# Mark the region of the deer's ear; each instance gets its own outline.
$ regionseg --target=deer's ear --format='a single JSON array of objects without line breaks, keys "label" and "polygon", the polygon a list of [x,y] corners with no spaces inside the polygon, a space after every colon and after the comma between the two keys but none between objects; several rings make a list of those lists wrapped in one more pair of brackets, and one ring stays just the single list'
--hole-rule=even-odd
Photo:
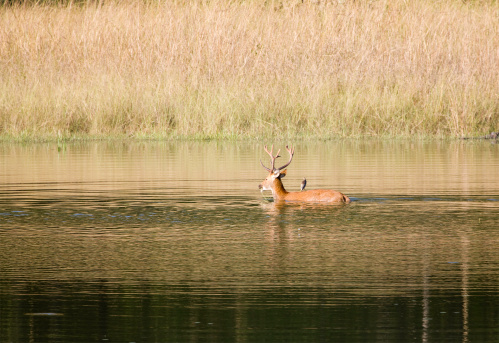
[{"label": "deer's ear", "polygon": [[287,172],[287,170],[283,170],[285,171],[280,171],[280,176],[279,174],[280,178],[281,178],[285,177]]}]

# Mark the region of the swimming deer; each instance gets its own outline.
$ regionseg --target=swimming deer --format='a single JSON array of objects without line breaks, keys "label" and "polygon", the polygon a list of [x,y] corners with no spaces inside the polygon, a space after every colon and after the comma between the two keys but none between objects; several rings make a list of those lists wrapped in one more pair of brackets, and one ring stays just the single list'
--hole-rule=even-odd
[{"label": "swimming deer", "polygon": [[294,153],[294,148],[286,148],[290,156],[289,161],[284,165],[278,168],[275,167],[275,161],[279,156],[280,149],[274,157],[273,152],[273,145],[269,152],[266,145],[264,148],[271,159],[271,168],[267,168],[260,160],[261,165],[270,173],[263,182],[259,185],[259,189],[272,191],[274,201],[292,201],[315,202],[324,202],[349,203],[350,199],[345,195],[337,191],[320,189],[295,192],[290,192],[286,191],[281,180],[286,174],[287,170],[282,170],[285,168],[291,163]]}]

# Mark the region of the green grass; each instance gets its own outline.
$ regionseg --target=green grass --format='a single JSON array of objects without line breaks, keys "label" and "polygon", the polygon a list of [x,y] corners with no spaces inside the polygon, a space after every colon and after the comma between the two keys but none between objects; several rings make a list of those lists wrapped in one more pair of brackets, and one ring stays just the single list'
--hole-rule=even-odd
[{"label": "green grass", "polygon": [[480,135],[499,130],[499,6],[496,1],[384,1],[331,3],[242,1],[216,1],[164,2],[119,1],[57,5],[16,5],[0,7],[0,136],[4,139],[79,139],[121,137],[148,138],[234,139],[239,138],[278,137],[330,139],[340,137],[454,137]]}]

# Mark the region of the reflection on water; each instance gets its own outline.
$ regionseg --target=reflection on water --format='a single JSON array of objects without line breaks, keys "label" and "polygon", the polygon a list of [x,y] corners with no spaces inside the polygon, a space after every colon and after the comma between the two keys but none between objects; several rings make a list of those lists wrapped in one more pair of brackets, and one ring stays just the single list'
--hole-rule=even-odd
[{"label": "reflection on water", "polygon": [[283,204],[264,201],[257,187],[266,174],[257,161],[265,155],[260,143],[92,143],[69,145],[59,151],[55,145],[0,145],[0,342],[85,342],[92,341],[145,342],[228,341],[257,342],[358,341],[487,342],[499,339],[499,276],[498,265],[499,145],[470,142],[433,143],[337,142],[296,144],[296,154],[284,183],[289,190],[297,190],[304,175],[308,180],[307,188],[335,188],[355,200],[349,205]]}]

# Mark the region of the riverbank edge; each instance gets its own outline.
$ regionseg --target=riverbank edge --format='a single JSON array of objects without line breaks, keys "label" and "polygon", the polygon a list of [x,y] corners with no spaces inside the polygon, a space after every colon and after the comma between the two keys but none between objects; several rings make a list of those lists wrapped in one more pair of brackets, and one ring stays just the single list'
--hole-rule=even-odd
[{"label": "riverbank edge", "polygon": [[484,135],[464,137],[460,137],[449,135],[395,135],[391,134],[381,135],[359,135],[341,136],[337,135],[325,136],[310,135],[274,136],[267,136],[263,135],[259,136],[223,135],[204,135],[200,134],[194,135],[162,135],[158,134],[150,135],[143,135],[139,134],[129,135],[124,134],[120,135],[36,135],[10,135],[4,134],[0,136],[0,144],[5,143],[56,143],[60,144],[65,143],[90,142],[106,141],[110,142],[131,141],[141,142],[142,141],[255,141],[268,140],[279,141],[285,140],[292,141],[330,141],[353,140],[378,140],[387,141],[391,140],[440,141],[447,141],[466,140],[470,141],[481,140],[497,141],[499,139],[488,138]]}]

